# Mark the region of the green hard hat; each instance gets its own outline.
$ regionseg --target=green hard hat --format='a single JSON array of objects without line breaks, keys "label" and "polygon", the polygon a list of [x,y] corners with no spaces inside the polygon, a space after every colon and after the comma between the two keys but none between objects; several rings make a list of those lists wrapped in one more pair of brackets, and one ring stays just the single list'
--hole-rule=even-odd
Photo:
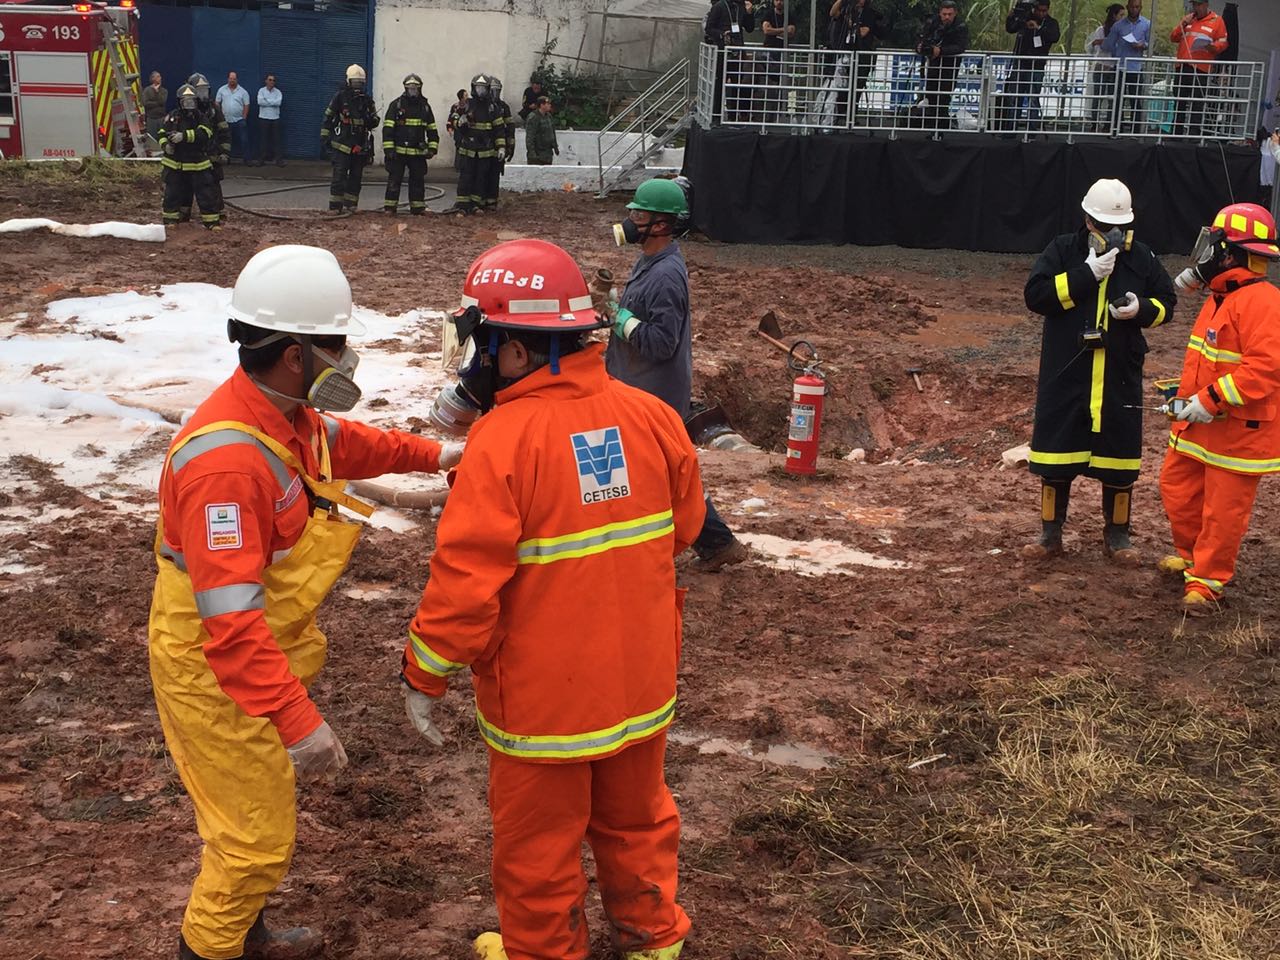
[{"label": "green hard hat", "polygon": [[685,193],[674,180],[664,179],[652,179],[643,183],[637,189],[632,201],[626,208],[651,212],[678,215],[686,215],[688,211]]}]

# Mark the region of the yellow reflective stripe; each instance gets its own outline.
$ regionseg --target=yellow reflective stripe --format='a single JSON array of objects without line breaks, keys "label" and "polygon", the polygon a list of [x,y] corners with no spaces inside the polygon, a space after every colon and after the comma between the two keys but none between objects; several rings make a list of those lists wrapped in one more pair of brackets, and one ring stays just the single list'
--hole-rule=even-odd
[{"label": "yellow reflective stripe", "polygon": [[499,752],[515,757],[546,759],[568,759],[588,757],[612,752],[636,740],[648,737],[670,725],[674,717],[676,699],[674,695],[666,704],[654,711],[627,719],[608,728],[574,735],[521,735],[506,732],[490,723],[477,708],[477,721],[481,734],[490,747]]},{"label": "yellow reflective stripe", "polygon": [[1208,465],[1242,473],[1261,474],[1280,471],[1280,458],[1264,460],[1253,460],[1222,455],[1210,451],[1200,445],[1181,437],[1175,433],[1170,434],[1169,446],[1181,453]]},{"label": "yellow reflective stripe", "polygon": [[518,564],[545,564],[567,559],[580,558],[661,538],[674,532],[673,511],[667,511],[627,521],[622,521],[552,538],[537,538],[517,543]]},{"label": "yellow reflective stripe", "polygon": [[1197,583],[1209,587],[1216,594],[1220,594],[1224,590],[1225,584],[1221,581],[1209,578],[1203,578],[1192,575],[1189,571],[1183,571],[1184,583]]},{"label": "yellow reflective stripe", "polygon": [[1051,453],[1032,450],[1029,454],[1029,462],[1047,465],[1061,465],[1084,464],[1101,469],[1124,471],[1135,471],[1141,468],[1141,459],[1120,458],[1097,456],[1088,451],[1080,451],[1061,453]]},{"label": "yellow reflective stripe", "polygon": [[1141,467],[1141,459],[1136,459],[1090,456],[1089,465],[1103,469],[1126,471],[1138,471]]},{"label": "yellow reflective stripe", "polygon": [[1242,363],[1242,354],[1220,349],[1206,344],[1202,338],[1193,335],[1189,341],[1189,349],[1199,353],[1211,362],[1234,363]]},{"label": "yellow reflective stripe", "polygon": [[[1091,433],[1102,433],[1102,409],[1105,378],[1106,349],[1093,349],[1092,368],[1092,378],[1090,400]],[[1105,331],[1108,327],[1108,317],[1106,293],[1110,277],[1106,277],[1100,282],[1097,305],[1096,327]]]},{"label": "yellow reflective stripe", "polygon": [[1156,306],[1157,310],[1157,315],[1151,326],[1156,327],[1164,323],[1167,317],[1167,309],[1160,300],[1154,298],[1150,298],[1150,302]]},{"label": "yellow reflective stripe", "polygon": [[1074,308],[1075,304],[1070,295],[1068,276],[1066,272],[1058,274],[1055,278],[1055,285],[1058,298],[1064,310],[1070,310]]},{"label": "yellow reflective stripe", "polygon": [[1091,457],[1090,451],[1081,451],[1065,453],[1049,453],[1032,450],[1029,454],[1029,462],[1050,465],[1064,465],[1080,463],[1088,463]]},{"label": "yellow reflective stripe", "polygon": [[1248,232],[1248,220],[1243,214],[1231,214],[1230,219],[1231,227],[1234,231],[1242,233]]},{"label": "yellow reflective stripe", "polygon": [[1234,382],[1233,374],[1227,374],[1217,381],[1220,391],[1229,404],[1236,406],[1241,406],[1245,403]]},{"label": "yellow reflective stripe", "polygon": [[435,652],[419,637],[409,630],[411,646],[416,664],[422,670],[433,675],[444,678],[464,669],[467,665],[451,661]]}]

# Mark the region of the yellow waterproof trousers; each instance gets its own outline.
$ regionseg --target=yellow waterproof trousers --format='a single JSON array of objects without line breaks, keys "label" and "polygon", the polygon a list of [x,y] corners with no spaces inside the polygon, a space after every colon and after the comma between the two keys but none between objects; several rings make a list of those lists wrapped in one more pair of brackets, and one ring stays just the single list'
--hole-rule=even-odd
[{"label": "yellow waterproof trousers", "polygon": [[[209,639],[197,610],[192,585],[182,562],[158,553],[163,534],[157,531],[157,574],[149,626],[150,668],[159,715],[170,754],[193,803],[198,831],[205,844],[200,868],[184,916],[182,932],[187,945],[200,956],[212,960],[241,957],[245,935],[273,890],[287,872],[295,843],[295,780],[290,760],[270,720],[248,716],[222,689],[204,657],[202,646]],[[294,674],[308,687],[325,661],[327,642],[315,624],[315,612],[349,562],[361,529],[358,524],[339,521],[334,513],[316,509],[289,555],[264,569],[265,617]],[[256,437],[299,474],[302,467],[285,447],[246,425],[222,421],[195,432],[185,440],[217,430],[236,429]],[[341,494],[341,486],[303,477],[316,494],[368,514],[368,507]]]}]

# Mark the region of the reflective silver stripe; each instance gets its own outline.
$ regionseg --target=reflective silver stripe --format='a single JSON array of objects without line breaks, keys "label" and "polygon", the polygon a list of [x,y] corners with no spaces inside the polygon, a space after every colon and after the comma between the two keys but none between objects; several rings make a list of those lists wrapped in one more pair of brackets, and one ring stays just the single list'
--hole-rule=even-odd
[{"label": "reflective silver stripe", "polygon": [[235,429],[225,429],[212,432],[198,437],[184,444],[171,458],[171,472],[175,475],[198,456],[219,448],[239,444],[255,446],[262,453],[280,486],[282,493],[287,491],[292,481],[292,475],[289,469],[280,458],[256,438]]},{"label": "reflective silver stripe", "polygon": [[663,534],[675,528],[672,514],[668,512],[646,523],[620,527],[578,538],[551,543],[532,542],[518,546],[517,555],[519,562],[544,562],[542,558],[551,558],[566,554],[590,555],[609,549],[611,544],[626,545],[620,541],[645,540],[654,539],[653,534]]},{"label": "reflective silver stripe", "polygon": [[579,757],[600,754],[665,727],[674,717],[676,701],[674,697],[666,706],[651,714],[631,719],[594,737],[523,737],[506,733],[493,726],[477,710],[477,722],[483,738],[495,749],[511,755]]},{"label": "reflective silver stripe", "polygon": [[440,677],[446,677],[461,670],[465,669],[466,665],[450,661],[436,653],[416,635],[410,632],[411,646],[418,666],[424,671]]},{"label": "reflective silver stripe", "polygon": [[228,613],[265,609],[265,594],[264,585],[257,583],[245,583],[224,586],[196,592],[194,596],[199,615],[205,619]]},{"label": "reflective silver stripe", "polygon": [[187,568],[184,556],[170,547],[162,541],[159,551],[160,556],[171,560],[178,569],[183,572],[187,572]]},{"label": "reflective silver stripe", "polygon": [[508,312],[514,314],[539,313],[559,313],[561,309],[560,301],[556,299],[531,299],[527,300],[511,300],[508,305]]},{"label": "reflective silver stripe", "polygon": [[324,421],[328,446],[332,450],[337,441],[340,429],[340,423],[335,419],[321,414],[321,419]]}]

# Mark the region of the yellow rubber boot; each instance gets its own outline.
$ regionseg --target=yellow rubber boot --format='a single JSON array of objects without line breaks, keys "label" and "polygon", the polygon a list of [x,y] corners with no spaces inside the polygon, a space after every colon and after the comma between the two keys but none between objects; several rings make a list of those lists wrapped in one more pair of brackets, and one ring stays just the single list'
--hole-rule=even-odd
[{"label": "yellow rubber boot", "polygon": [[682,950],[684,941],[682,940],[668,946],[636,952],[627,952],[623,954],[624,960],[677,960]]},{"label": "yellow rubber boot", "polygon": [[500,934],[496,932],[486,932],[478,936],[473,943],[473,948],[477,960],[508,960]]},{"label": "yellow rubber boot", "polygon": [[1197,590],[1189,590],[1184,593],[1182,601],[1182,609],[1188,616],[1197,617],[1205,617],[1212,616],[1220,611],[1220,605],[1217,599]]},{"label": "yellow rubber boot", "polygon": [[1176,554],[1163,557],[1157,564],[1157,569],[1163,573],[1180,575],[1192,566],[1192,562]]}]

